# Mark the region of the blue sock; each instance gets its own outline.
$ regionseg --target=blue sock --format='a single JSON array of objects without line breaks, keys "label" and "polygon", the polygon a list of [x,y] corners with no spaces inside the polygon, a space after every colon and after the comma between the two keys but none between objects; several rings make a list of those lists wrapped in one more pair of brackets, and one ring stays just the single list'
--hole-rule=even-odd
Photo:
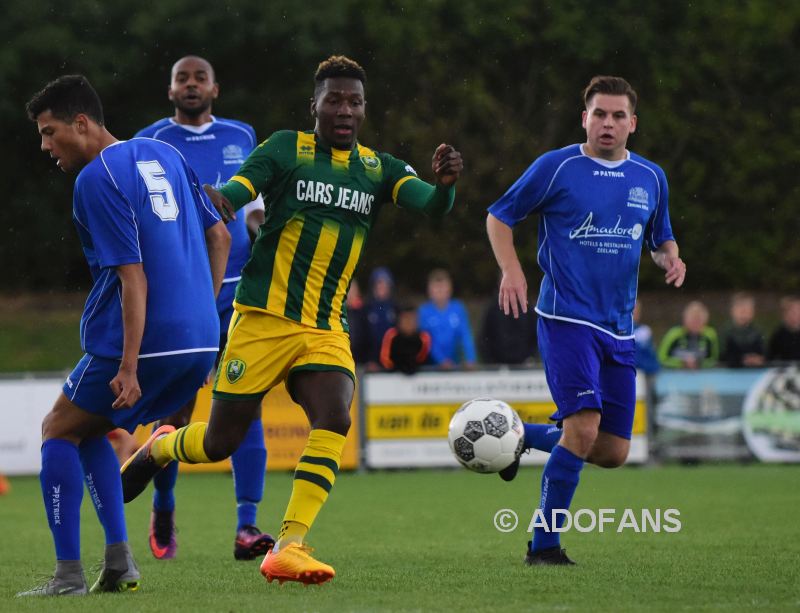
[{"label": "blue sock", "polygon": [[42,464],[40,479],[45,509],[54,541],[57,560],[80,560],[80,510],[83,494],[83,474],[77,446],[62,439],[49,439],[41,446]]},{"label": "blue sock", "polygon": [[[551,518],[553,509],[568,509],[579,481],[580,473],[585,461],[564,447],[558,445],[553,448],[549,459],[544,469],[542,477],[542,497],[539,507],[542,511],[547,524],[551,529],[550,533],[540,527],[535,527],[532,544],[532,551],[538,551],[554,547],[560,546],[560,533],[552,531]],[[564,517],[560,515],[557,520],[557,527],[563,527]]]},{"label": "blue sock", "polygon": [[167,511],[172,512],[175,508],[175,503],[174,490],[178,475],[179,466],[179,462],[173,461],[157,473],[153,480],[154,487],[153,508],[157,511]]},{"label": "blue sock", "polygon": [[556,426],[551,424],[536,424],[524,423],[524,444],[526,449],[534,448],[549,453],[558,443],[562,434],[562,430]]},{"label": "blue sock", "polygon": [[105,436],[85,439],[79,446],[79,454],[88,490],[94,504],[98,518],[105,531],[106,545],[127,541],[127,535],[121,483],[119,472],[120,466],[116,455],[111,444]]},{"label": "blue sock", "polygon": [[263,494],[267,453],[265,448],[263,427],[260,417],[252,422],[243,441],[231,457],[233,471],[235,492],[237,503],[237,532],[244,526],[256,524],[257,505],[261,501]]}]

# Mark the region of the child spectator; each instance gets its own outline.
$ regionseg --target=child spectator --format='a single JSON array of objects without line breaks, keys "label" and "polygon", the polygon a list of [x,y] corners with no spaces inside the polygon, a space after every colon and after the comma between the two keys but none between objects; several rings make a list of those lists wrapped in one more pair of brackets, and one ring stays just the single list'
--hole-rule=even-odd
[{"label": "child spectator", "polygon": [[709,316],[708,309],[701,301],[692,301],[684,309],[682,319],[682,325],[671,328],[664,337],[659,348],[659,358],[662,365],[667,367],[692,369],[712,367],[716,365],[719,357],[719,343],[716,331],[708,325]]},{"label": "child spectator", "polygon": [[730,316],[731,320],[725,328],[722,338],[722,363],[730,368],[753,367],[758,367],[763,365],[765,361],[765,341],[762,332],[754,325],[755,309],[755,299],[750,293],[738,292],[732,296],[730,308]]},{"label": "child spectator", "polygon": [[789,296],[781,299],[782,323],[772,334],[769,341],[767,356],[770,361],[777,362],[800,361],[800,296]]},{"label": "child spectator", "polygon": [[419,330],[417,313],[414,307],[406,305],[397,309],[397,326],[389,329],[383,339],[380,358],[381,364],[386,370],[402,372],[406,374],[412,374],[418,371],[419,367],[427,361],[432,339],[428,333]]},{"label": "child spectator", "polygon": [[472,334],[466,310],[462,302],[452,298],[452,282],[449,273],[442,269],[435,269],[428,276],[428,293],[429,301],[419,308],[419,320],[421,329],[429,333],[431,338],[431,362],[443,369],[452,369],[459,365],[472,368],[476,361],[476,353]]},{"label": "child spectator", "polygon": [[370,297],[366,309],[369,334],[369,347],[367,368],[372,371],[381,369],[379,363],[382,340],[388,329],[394,326],[396,321],[396,304],[392,296],[394,285],[392,274],[387,267],[379,267],[372,271],[370,278]]}]

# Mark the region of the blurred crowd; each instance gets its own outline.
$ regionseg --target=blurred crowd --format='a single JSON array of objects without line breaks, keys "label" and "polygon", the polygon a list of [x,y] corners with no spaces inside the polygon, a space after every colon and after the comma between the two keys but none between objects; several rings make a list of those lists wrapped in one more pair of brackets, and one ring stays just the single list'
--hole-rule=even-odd
[{"label": "blurred crowd", "polygon": [[669,329],[659,343],[655,342],[651,329],[641,321],[641,306],[638,301],[634,313],[637,366],[644,372],[650,374],[657,372],[661,367],[691,369],[715,367],[739,368],[756,367],[800,361],[800,296],[786,296],[780,300],[781,321],[768,336],[756,321],[756,304],[754,296],[746,292],[733,293],[730,301],[728,319],[718,331],[711,323],[708,307],[700,300],[693,300],[684,307],[680,324]]},{"label": "blurred crowd", "polygon": [[[489,297],[482,309],[476,335],[464,303],[455,297],[452,279],[447,270],[437,268],[429,273],[427,283],[427,300],[421,304],[396,299],[395,280],[389,268],[381,267],[371,271],[368,288],[363,292],[354,279],[347,297],[347,308],[353,354],[356,363],[368,371],[394,371],[411,374],[421,369],[432,370],[474,369],[478,364],[515,366],[535,363],[537,355],[536,316],[532,306],[517,319],[506,315],[498,308],[496,294]],[[757,322],[755,297],[747,292],[737,292],[731,296],[728,319],[718,329],[710,321],[709,308],[702,302],[694,299],[685,306],[679,324],[672,327],[660,339],[656,339],[651,328],[643,322],[641,304],[637,301],[634,314],[637,367],[647,374],[654,374],[662,368],[700,369],[714,367],[745,368],[800,361],[800,296],[785,296],[780,303],[781,323],[768,333]]]}]

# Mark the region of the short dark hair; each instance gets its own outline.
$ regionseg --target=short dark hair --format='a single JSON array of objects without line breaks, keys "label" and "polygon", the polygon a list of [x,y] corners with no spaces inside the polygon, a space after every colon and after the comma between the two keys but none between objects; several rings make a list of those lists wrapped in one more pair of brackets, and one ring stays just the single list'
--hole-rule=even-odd
[{"label": "short dark hair", "polygon": [[415,304],[410,301],[402,302],[397,305],[396,311],[398,316],[405,313],[412,313],[417,314],[417,308]]},{"label": "short dark hair", "polygon": [[35,94],[26,105],[26,110],[29,118],[34,122],[41,113],[49,110],[55,118],[70,124],[78,114],[84,114],[100,125],[104,125],[104,120],[102,104],[97,93],[86,78],[82,75],[64,75],[47,84],[43,89]]},{"label": "short dark hair", "polygon": [[319,89],[327,78],[337,78],[341,77],[358,79],[364,84],[366,84],[366,73],[362,66],[353,60],[343,55],[334,55],[319,63],[314,77],[315,81],[315,91]]},{"label": "short dark hair", "polygon": [[428,283],[438,282],[442,282],[444,281],[452,283],[452,279],[450,273],[446,269],[442,268],[435,268],[429,272],[428,277]]},{"label": "short dark hair", "polygon": [[624,78],[613,76],[600,76],[593,77],[583,92],[583,98],[586,109],[588,108],[592,99],[596,94],[617,95],[625,95],[629,99],[632,113],[636,109],[638,98],[637,94],[630,84]]}]

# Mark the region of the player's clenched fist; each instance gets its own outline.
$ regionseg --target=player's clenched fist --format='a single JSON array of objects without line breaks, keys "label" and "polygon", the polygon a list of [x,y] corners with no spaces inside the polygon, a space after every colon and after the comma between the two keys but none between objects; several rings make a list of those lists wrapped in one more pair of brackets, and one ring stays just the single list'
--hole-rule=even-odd
[{"label": "player's clenched fist", "polygon": [[445,186],[451,186],[458,180],[460,173],[463,169],[463,161],[460,153],[452,146],[443,143],[439,145],[434,153],[432,161],[432,168],[438,184]]}]

